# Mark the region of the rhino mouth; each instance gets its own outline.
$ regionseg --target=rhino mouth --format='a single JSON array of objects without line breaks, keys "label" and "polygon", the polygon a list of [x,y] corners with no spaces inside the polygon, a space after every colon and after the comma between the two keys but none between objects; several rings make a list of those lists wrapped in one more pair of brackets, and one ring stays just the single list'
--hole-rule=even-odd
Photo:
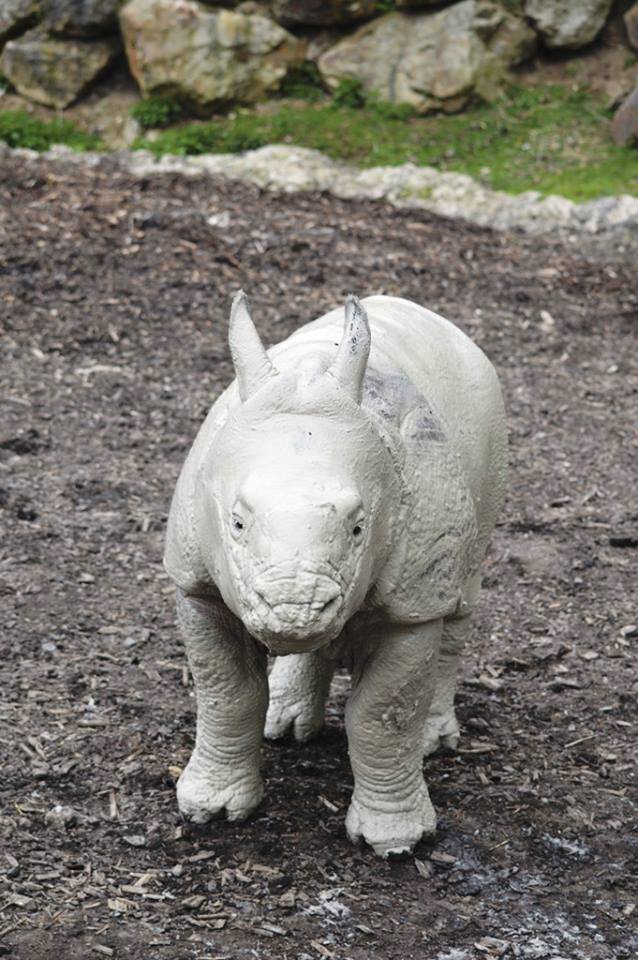
[{"label": "rhino mouth", "polygon": [[246,625],[250,632],[273,650],[284,649],[313,649],[333,639],[341,631],[340,614],[343,607],[344,591],[335,571],[310,570],[298,566],[294,569],[265,571],[256,577],[252,585],[250,609],[246,617]]}]

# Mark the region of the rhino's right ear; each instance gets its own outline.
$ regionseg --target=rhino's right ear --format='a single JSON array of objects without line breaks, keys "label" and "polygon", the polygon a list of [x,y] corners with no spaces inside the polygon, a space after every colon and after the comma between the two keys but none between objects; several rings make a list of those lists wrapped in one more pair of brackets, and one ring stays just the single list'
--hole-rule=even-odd
[{"label": "rhino's right ear", "polygon": [[261,386],[278,373],[267,354],[251,318],[246,295],[241,289],[233,299],[231,310],[229,329],[229,345],[241,399],[245,401]]}]

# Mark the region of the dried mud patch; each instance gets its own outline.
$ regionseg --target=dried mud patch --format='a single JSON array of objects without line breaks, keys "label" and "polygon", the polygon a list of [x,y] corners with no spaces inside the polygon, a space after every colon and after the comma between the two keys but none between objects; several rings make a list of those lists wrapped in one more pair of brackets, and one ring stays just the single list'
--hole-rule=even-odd
[{"label": "dried mud patch", "polygon": [[[21,960],[276,958],[473,960],[480,957],[628,960],[638,953],[634,911],[638,844],[635,814],[636,624],[636,292],[633,265],[587,260],[557,243],[524,239],[370,203],[347,203],[322,195],[277,196],[235,183],[171,176],[136,181],[105,164],[95,170],[0,160],[3,419],[0,452],[2,643],[0,882],[0,954]],[[180,464],[210,403],[232,374],[224,336],[229,297],[240,285],[251,293],[260,328],[271,343],[341,300],[349,290],[398,294],[420,301],[456,321],[487,350],[503,377],[510,415],[512,476],[509,500],[485,566],[485,588],[460,691],[461,750],[428,759],[425,772],[442,822],[436,839],[404,861],[386,863],[347,841],[342,825],[352,784],[342,720],[347,677],[338,676],[322,736],[303,748],[287,742],[265,746],[266,803],[245,825],[218,823],[202,835],[184,830],[176,812],[173,777],[189,756],[194,731],[193,696],[174,624],[172,590],[159,565],[168,504]]]}]

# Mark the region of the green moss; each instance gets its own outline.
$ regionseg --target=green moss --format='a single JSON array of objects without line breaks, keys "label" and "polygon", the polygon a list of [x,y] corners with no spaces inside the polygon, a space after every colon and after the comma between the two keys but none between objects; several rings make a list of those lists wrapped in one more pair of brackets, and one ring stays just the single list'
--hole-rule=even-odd
[{"label": "green moss", "polygon": [[152,96],[146,99],[141,100],[130,109],[131,116],[141,125],[142,129],[161,128],[169,126],[183,116],[183,106],[176,99],[165,96]]},{"label": "green moss", "polygon": [[0,111],[0,139],[12,147],[26,148],[38,151],[45,151],[55,144],[63,144],[79,151],[101,149],[103,145],[98,137],[79,130],[68,120],[57,118],[50,121],[43,121],[32,116],[24,110]]}]

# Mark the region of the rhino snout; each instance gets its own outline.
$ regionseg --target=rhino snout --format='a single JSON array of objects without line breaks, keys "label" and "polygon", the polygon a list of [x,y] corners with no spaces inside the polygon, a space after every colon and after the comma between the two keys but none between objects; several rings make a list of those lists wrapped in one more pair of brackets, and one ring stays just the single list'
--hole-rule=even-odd
[{"label": "rhino snout", "polygon": [[325,575],[312,575],[302,572],[278,576],[263,574],[256,578],[253,585],[258,596],[282,621],[293,622],[308,620],[322,613],[342,595],[340,583]]}]

